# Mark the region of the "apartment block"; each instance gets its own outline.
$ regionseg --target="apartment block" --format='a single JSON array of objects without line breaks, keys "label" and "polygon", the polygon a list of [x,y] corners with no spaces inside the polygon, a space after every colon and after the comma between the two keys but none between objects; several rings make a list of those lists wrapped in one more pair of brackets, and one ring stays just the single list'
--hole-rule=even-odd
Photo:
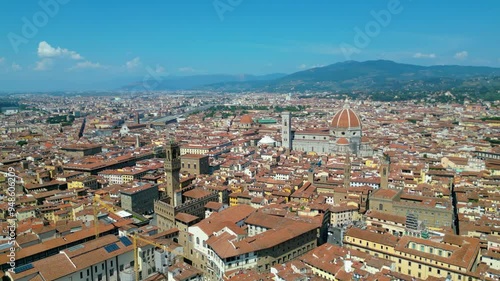
[{"label": "apartment block", "polygon": [[480,260],[480,240],[476,238],[464,237],[451,234],[445,234],[442,238],[425,239],[409,236],[397,237],[387,233],[383,234],[372,231],[352,227],[347,230],[344,237],[344,244],[346,247],[366,252],[373,256],[391,260],[395,263],[397,272],[421,279],[426,279],[430,277],[447,278],[454,281],[469,280],[481,280],[477,270],[478,264]]}]

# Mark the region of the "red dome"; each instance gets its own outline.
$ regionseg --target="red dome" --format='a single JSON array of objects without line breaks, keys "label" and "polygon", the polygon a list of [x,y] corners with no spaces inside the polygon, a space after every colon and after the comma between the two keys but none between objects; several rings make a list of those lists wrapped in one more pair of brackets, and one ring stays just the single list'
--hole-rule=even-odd
[{"label": "red dome", "polygon": [[336,143],[338,145],[348,145],[349,143],[349,141],[344,137],[342,137],[338,139]]},{"label": "red dome", "polygon": [[331,124],[333,128],[343,128],[347,129],[352,128],[359,128],[361,127],[361,123],[359,118],[355,112],[349,108],[345,108],[336,113],[332,120]]},{"label": "red dome", "polygon": [[253,122],[253,120],[251,116],[249,115],[243,115],[240,120],[240,123],[243,124],[252,124]]}]

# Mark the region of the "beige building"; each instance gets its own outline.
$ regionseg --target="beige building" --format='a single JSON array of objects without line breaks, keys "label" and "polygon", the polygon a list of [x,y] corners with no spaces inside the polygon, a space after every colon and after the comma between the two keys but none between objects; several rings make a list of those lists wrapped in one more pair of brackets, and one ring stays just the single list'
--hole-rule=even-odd
[{"label": "beige building", "polygon": [[403,190],[385,189],[379,189],[371,194],[369,201],[370,210],[375,210],[379,212],[401,216],[405,216],[409,213],[413,213],[417,216],[419,221],[423,222],[425,226],[438,228],[445,227],[453,227],[453,209],[451,199],[447,198],[441,198],[427,197],[404,193]]},{"label": "beige building", "polygon": [[242,239],[238,239],[238,231],[234,231],[226,228],[221,230],[217,236],[212,236],[207,240],[208,254],[208,261],[207,265],[209,274],[207,277],[213,280],[222,280],[227,272],[249,268],[254,268],[260,272],[265,272],[270,270],[272,266],[292,260],[316,247],[317,226],[307,223],[297,221],[275,229],[271,229],[251,237]]},{"label": "beige building", "polygon": [[373,256],[388,259],[394,262],[396,267],[395,271],[417,278],[425,280],[430,277],[435,277],[448,278],[453,281],[472,280],[477,281],[481,280],[477,267],[480,260],[480,239],[447,234],[439,239],[430,240],[409,236],[397,237],[389,233],[382,234],[372,231],[359,229],[354,227],[347,230],[344,237],[344,246],[354,249],[366,252]]},{"label": "beige building", "polygon": [[181,172],[183,172],[187,173],[190,175],[192,175],[209,174],[210,169],[209,164],[209,159],[208,155],[190,154],[185,154],[181,156]]},{"label": "beige building", "polygon": [[238,205],[224,210],[219,213],[214,213],[208,218],[189,228],[193,253],[193,261],[199,269],[203,270],[209,280],[221,280],[236,271],[253,268],[260,272],[269,272],[273,266],[287,262],[309,251],[316,247],[319,227],[319,223],[291,219],[265,213],[261,210],[257,210],[247,205]]},{"label": "beige building", "polygon": [[93,144],[80,144],[76,145],[70,145],[62,147],[61,150],[66,154],[70,156],[77,157],[83,157],[85,156],[97,154],[102,152],[102,147],[101,145]]},{"label": "beige building", "polygon": [[396,236],[404,236],[406,229],[406,217],[390,214],[380,212],[374,210],[370,210],[364,215],[366,224],[373,227],[378,229],[384,232],[390,233]]},{"label": "beige building", "polygon": [[356,217],[356,215],[359,211],[359,207],[355,204],[345,204],[343,205],[331,206],[330,209],[330,225],[336,227],[351,224]]},{"label": "beige building", "polygon": [[106,179],[109,183],[110,184],[122,184],[131,182],[135,180],[138,180],[144,176],[150,170],[146,169],[135,169],[126,168],[122,169],[110,170],[105,170],[98,173],[98,175]]}]

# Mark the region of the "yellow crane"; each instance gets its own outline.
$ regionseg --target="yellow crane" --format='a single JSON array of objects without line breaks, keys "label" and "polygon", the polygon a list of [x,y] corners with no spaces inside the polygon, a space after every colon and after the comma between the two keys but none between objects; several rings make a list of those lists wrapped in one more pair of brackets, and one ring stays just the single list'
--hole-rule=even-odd
[{"label": "yellow crane", "polygon": [[95,234],[96,240],[99,236],[99,218],[98,220],[99,208],[100,206],[104,207],[107,211],[112,212],[116,212],[115,207],[109,205],[101,200],[99,196],[96,194],[94,194],[93,200],[94,220],[94,224]]},{"label": "yellow crane", "polygon": [[132,238],[133,242],[134,250],[134,264],[135,280],[137,281],[141,280],[139,278],[139,252],[138,241],[149,244],[164,250],[165,251],[170,252],[170,251],[166,246],[144,238],[140,236],[136,233],[132,234],[127,234],[128,237]]},{"label": "yellow crane", "polygon": [[[133,243],[134,251],[134,266],[135,280],[140,281],[139,276],[139,270],[140,272],[139,263],[139,252],[138,241],[149,244],[162,249],[168,252],[171,252],[166,246],[147,239],[140,236],[136,233],[132,234],[127,234],[127,236],[131,238]],[[98,218],[99,206],[103,207],[110,212],[116,212],[115,207],[111,206],[104,202],[95,194],[93,198],[94,212],[94,223],[96,240],[99,236],[99,230],[98,228],[99,222]]]}]

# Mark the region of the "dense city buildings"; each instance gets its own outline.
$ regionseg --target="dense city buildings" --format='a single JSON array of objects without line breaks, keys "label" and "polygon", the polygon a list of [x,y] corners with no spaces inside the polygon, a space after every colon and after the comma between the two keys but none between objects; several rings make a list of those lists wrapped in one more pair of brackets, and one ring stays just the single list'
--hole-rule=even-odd
[{"label": "dense city buildings", "polygon": [[[138,276],[140,280],[462,280],[498,280],[500,276],[500,142],[499,102],[471,101],[444,103],[428,100],[382,102],[370,100],[347,100],[337,94],[196,93],[157,93],[141,96],[120,93],[112,96],[100,95],[63,96],[47,95],[19,96],[20,109],[6,111],[0,118],[0,184],[0,253],[1,275],[15,280],[133,280]],[[15,225],[15,239],[10,238],[11,227]],[[10,264],[10,252],[15,254],[15,264]]]}]

